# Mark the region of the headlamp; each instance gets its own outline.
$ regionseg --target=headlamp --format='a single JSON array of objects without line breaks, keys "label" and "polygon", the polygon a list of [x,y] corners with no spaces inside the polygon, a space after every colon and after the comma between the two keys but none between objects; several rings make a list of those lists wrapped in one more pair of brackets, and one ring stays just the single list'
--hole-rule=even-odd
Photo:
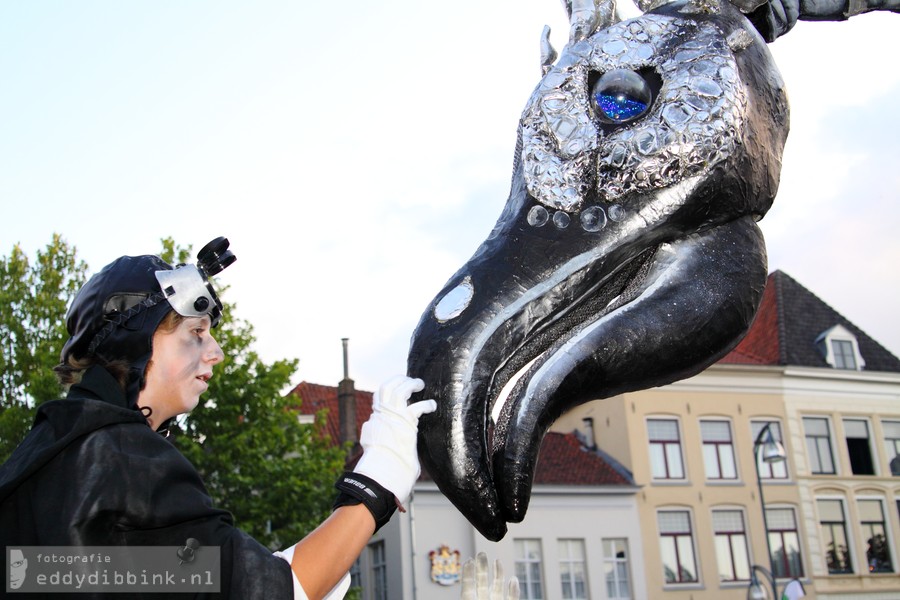
[{"label": "headlamp", "polygon": [[209,281],[210,277],[217,274],[234,262],[236,258],[228,248],[231,243],[224,237],[218,237],[207,244],[199,251],[197,264],[182,264],[171,270],[160,270],[155,272],[155,276],[167,301],[178,314],[185,317],[199,317],[209,315],[213,327],[217,326],[221,317],[222,305]]}]

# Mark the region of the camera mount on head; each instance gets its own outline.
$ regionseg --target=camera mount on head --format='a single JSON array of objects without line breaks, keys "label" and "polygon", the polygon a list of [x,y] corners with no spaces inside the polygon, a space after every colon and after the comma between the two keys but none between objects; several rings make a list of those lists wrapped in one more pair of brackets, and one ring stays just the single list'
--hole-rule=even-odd
[{"label": "camera mount on head", "polygon": [[155,271],[155,276],[167,301],[178,314],[185,317],[196,317],[209,316],[213,327],[217,326],[221,317],[222,305],[208,279],[219,273],[233,263],[236,259],[235,255],[228,249],[230,244],[226,237],[218,237],[207,244],[199,251],[197,265],[187,264],[178,265],[175,269]]}]

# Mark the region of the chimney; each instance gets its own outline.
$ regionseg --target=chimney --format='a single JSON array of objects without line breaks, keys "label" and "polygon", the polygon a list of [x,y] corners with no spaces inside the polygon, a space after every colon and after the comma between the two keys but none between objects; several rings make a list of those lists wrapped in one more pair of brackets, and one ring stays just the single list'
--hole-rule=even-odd
[{"label": "chimney", "polygon": [[593,425],[593,418],[588,417],[583,419],[584,437],[584,442],[587,447],[592,450],[596,448],[596,444]]},{"label": "chimney", "polygon": [[352,443],[348,456],[352,456],[358,445],[356,422],[356,401],[354,381],[349,378],[348,351],[348,338],[342,338],[343,350],[343,377],[338,386],[338,397],[340,440],[342,444],[348,441]]}]

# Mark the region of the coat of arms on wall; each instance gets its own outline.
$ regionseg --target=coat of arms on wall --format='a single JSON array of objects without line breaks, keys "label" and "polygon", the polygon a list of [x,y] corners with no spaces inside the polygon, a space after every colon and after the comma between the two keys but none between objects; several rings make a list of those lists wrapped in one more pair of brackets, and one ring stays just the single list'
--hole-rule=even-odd
[{"label": "coat of arms on wall", "polygon": [[460,552],[456,550],[451,551],[446,544],[440,546],[438,550],[434,550],[428,553],[431,563],[431,580],[438,584],[447,586],[459,583],[461,574],[460,557]]}]

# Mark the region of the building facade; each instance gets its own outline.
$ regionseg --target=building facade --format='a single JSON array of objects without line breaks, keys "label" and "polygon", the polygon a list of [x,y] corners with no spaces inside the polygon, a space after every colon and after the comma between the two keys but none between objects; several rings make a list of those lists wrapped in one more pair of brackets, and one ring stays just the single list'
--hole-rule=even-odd
[{"label": "building facade", "polygon": [[[554,424],[553,431],[569,431],[591,418],[599,446],[633,472],[642,524],[649,598],[746,598],[753,564],[777,574],[779,591],[793,577],[803,582],[808,597],[832,600],[884,600],[900,598],[900,570],[897,563],[900,520],[900,360],[786,274],[777,271],[769,277],[762,307],[748,335],[732,353],[699,375],[673,384],[583,405]],[[756,440],[766,424],[785,449],[786,460],[771,464],[756,460]]]},{"label": "building facade", "polygon": [[[769,276],[760,311],[745,339],[729,355],[699,375],[667,386],[582,404],[559,419],[544,440],[526,521],[513,525],[501,543],[488,542],[455,510],[426,476],[417,485],[408,512],[395,519],[375,536],[356,569],[363,599],[457,599],[460,593],[453,566],[483,550],[521,578],[523,599],[657,599],[690,600],[747,598],[752,576],[768,570],[777,576],[778,595],[793,578],[803,583],[807,598],[827,600],[900,600],[900,360],[786,274],[777,271]],[[304,383],[295,390],[303,399],[303,413],[328,408],[337,412],[337,388]],[[765,429],[784,447],[784,461],[763,462],[758,443]],[[371,393],[356,392],[356,423],[363,423],[371,409]],[[339,439],[337,420],[328,418],[333,437]]]}]

